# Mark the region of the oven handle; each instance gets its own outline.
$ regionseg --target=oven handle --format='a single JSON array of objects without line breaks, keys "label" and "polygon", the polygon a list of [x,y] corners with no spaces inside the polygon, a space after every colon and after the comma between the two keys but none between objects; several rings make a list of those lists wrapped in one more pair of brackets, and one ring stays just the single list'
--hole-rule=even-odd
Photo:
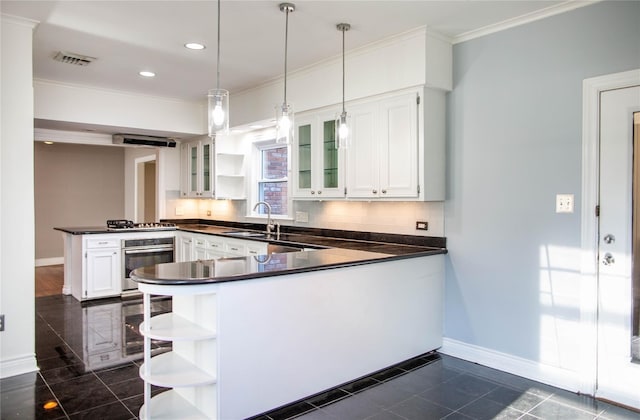
[{"label": "oven handle", "polygon": [[123,249],[124,253],[127,254],[133,254],[148,253],[161,251],[162,252],[172,250],[175,248],[172,246],[168,246],[166,247],[147,248],[143,249]]}]

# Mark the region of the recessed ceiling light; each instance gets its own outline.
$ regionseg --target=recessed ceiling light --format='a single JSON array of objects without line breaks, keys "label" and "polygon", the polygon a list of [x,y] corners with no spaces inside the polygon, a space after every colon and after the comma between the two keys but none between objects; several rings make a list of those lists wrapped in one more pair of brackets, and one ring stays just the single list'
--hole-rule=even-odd
[{"label": "recessed ceiling light", "polygon": [[184,45],[186,48],[194,50],[201,50],[206,48],[205,45],[199,43],[191,42],[189,43],[184,44]]},{"label": "recessed ceiling light", "polygon": [[140,71],[139,74],[140,75],[144,77],[155,77],[156,74],[154,72],[148,71]]}]

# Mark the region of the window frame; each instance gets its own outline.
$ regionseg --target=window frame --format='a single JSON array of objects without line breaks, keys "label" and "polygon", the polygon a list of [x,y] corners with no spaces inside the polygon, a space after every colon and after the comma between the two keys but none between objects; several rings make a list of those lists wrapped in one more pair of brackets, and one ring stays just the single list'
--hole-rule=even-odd
[{"label": "window frame", "polygon": [[[275,131],[271,130],[270,131],[256,135],[252,144],[251,156],[252,168],[250,172],[249,189],[249,194],[247,198],[247,218],[252,218],[266,220],[268,214],[261,214],[253,210],[257,202],[261,201],[259,196],[260,192],[259,184],[263,182],[287,182],[287,215],[272,214],[272,220],[292,220],[293,204],[291,186],[291,144],[277,143],[275,137]],[[287,155],[287,176],[284,178],[267,179],[262,177],[263,172],[262,167],[263,166],[262,155],[264,150],[286,147]]]}]

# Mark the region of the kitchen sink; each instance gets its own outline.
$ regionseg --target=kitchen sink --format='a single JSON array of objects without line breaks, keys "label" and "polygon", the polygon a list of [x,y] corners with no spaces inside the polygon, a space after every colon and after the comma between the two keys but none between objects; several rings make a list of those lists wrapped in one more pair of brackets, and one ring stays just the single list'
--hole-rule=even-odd
[{"label": "kitchen sink", "polygon": [[234,230],[236,231],[231,231],[221,232],[228,235],[243,237],[259,237],[264,238],[268,236],[266,233],[262,232],[249,231],[241,230]]}]

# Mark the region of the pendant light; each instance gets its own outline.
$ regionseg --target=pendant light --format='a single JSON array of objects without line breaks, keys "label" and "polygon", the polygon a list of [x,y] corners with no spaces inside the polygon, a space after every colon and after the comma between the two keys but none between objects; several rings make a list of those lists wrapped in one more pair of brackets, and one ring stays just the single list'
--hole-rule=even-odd
[{"label": "pendant light", "polygon": [[217,30],[217,67],[216,88],[208,91],[208,133],[210,137],[214,137],[216,133],[228,133],[229,129],[229,92],[224,89],[220,89],[219,85],[220,79],[220,0],[217,1],[217,21],[218,25]]},{"label": "pendant light", "polygon": [[294,132],[294,116],[293,107],[287,103],[287,60],[288,38],[288,19],[289,13],[295,11],[295,5],[291,3],[281,3],[279,6],[280,11],[285,13],[286,17],[285,26],[285,43],[284,66],[284,100],[282,104],[276,106],[276,143],[289,143],[292,141]]},{"label": "pendant light", "polygon": [[337,25],[337,29],[342,32],[342,112],[336,116],[335,129],[335,143],[336,149],[344,149],[348,148],[349,134],[350,136],[348,123],[350,118],[346,112],[345,105],[345,32],[351,29],[350,23],[341,23]]}]

